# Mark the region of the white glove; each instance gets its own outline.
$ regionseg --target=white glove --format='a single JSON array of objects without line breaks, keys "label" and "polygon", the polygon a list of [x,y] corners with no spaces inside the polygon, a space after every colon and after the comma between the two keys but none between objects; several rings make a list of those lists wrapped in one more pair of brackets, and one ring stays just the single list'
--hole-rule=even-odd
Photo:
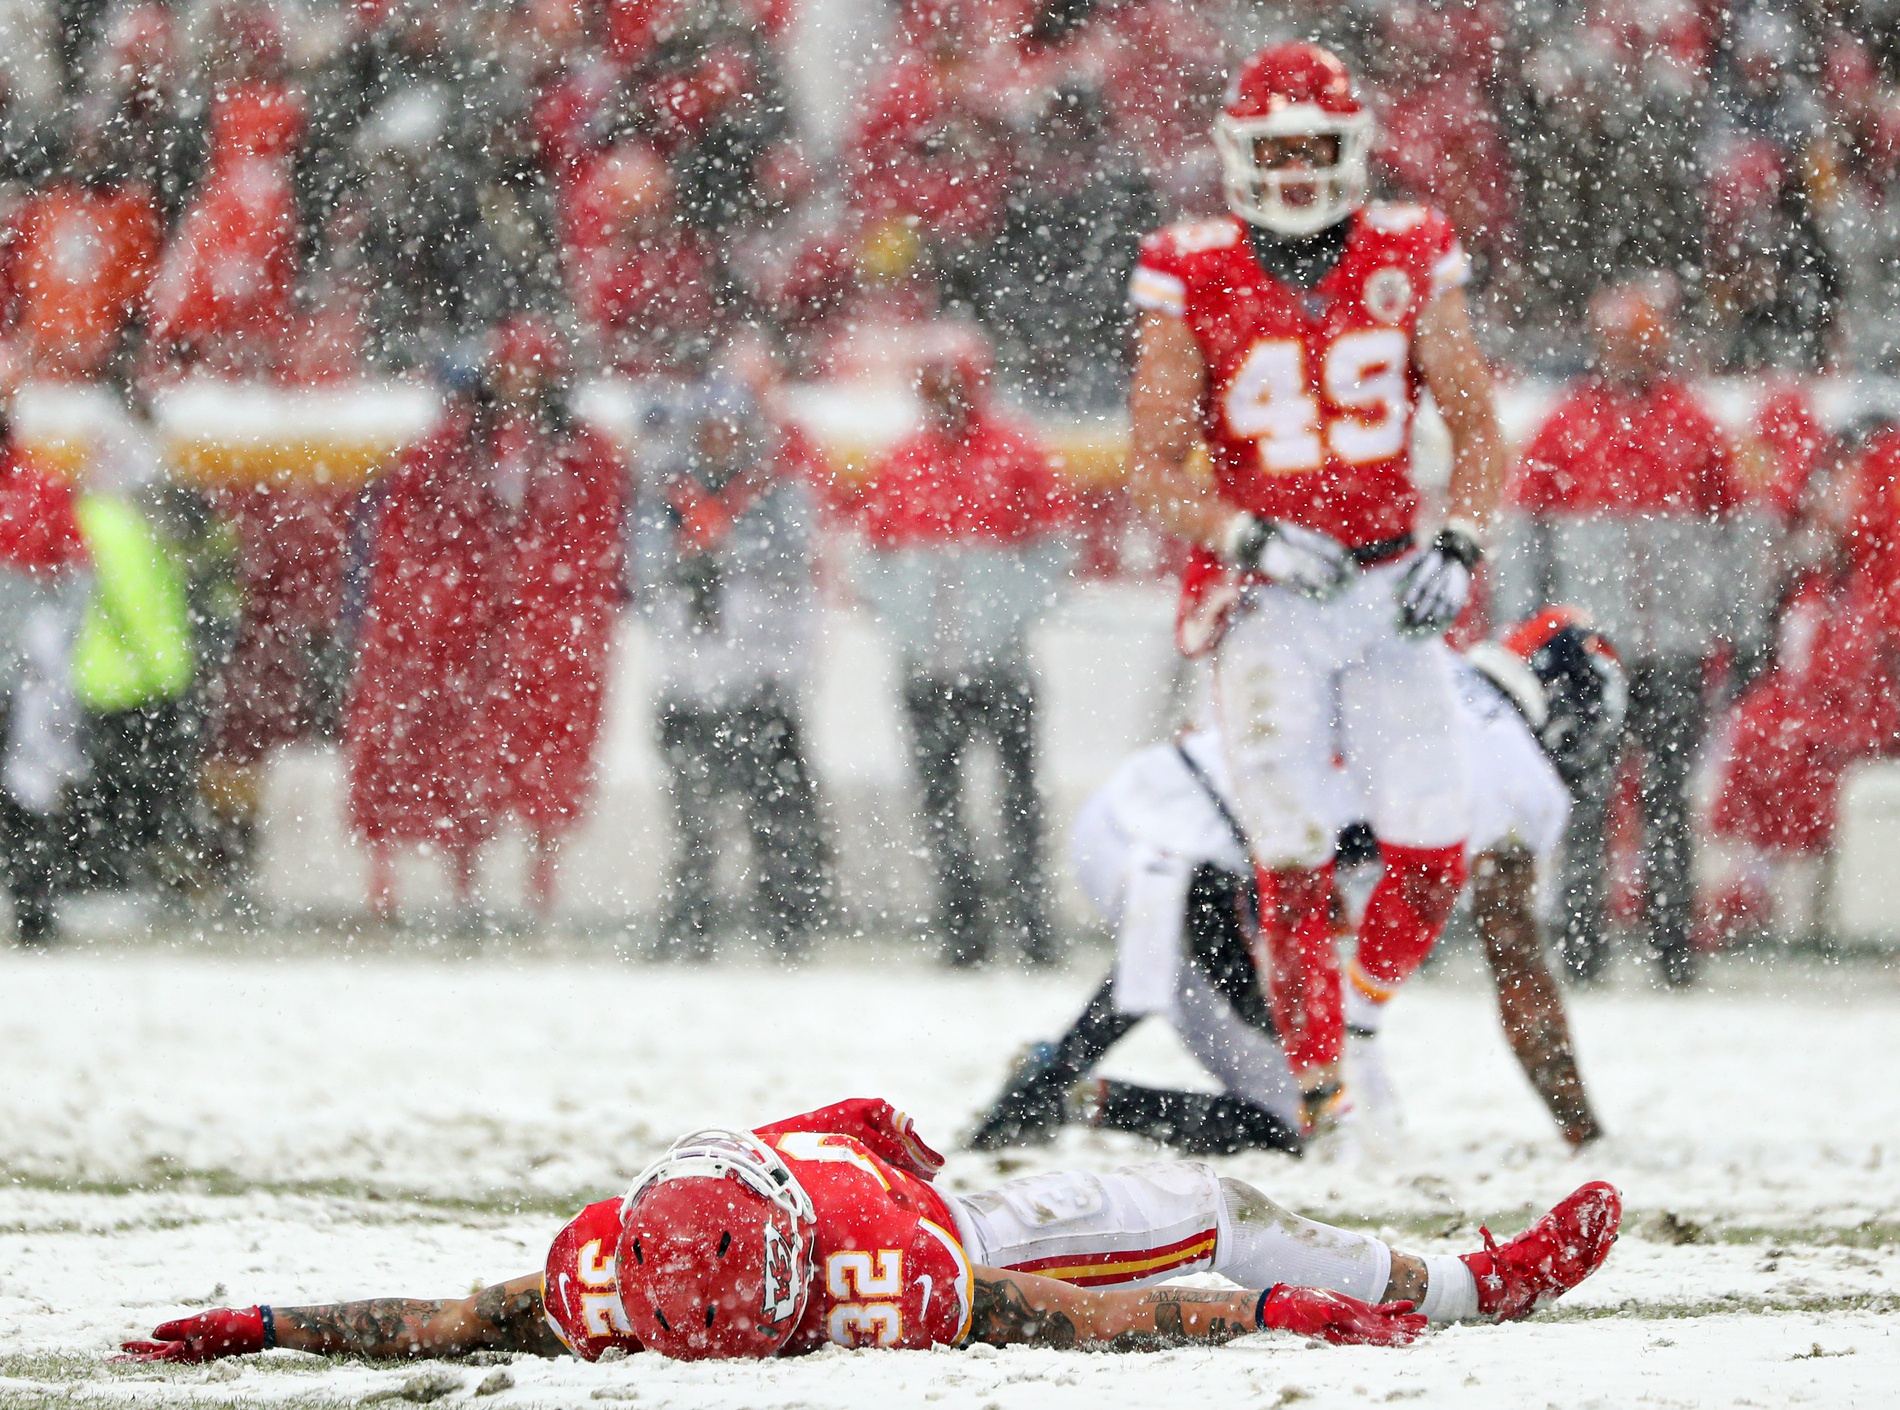
[{"label": "white glove", "polygon": [[1234,516],[1224,535],[1223,558],[1238,569],[1262,574],[1277,585],[1288,587],[1315,601],[1326,602],[1339,595],[1352,580],[1354,564],[1347,547],[1326,533],[1245,513]]},{"label": "white glove", "polygon": [[1463,525],[1449,524],[1440,531],[1429,548],[1415,559],[1401,580],[1397,591],[1398,613],[1397,622],[1401,635],[1411,638],[1426,638],[1443,634],[1456,620],[1470,598],[1473,572],[1483,552],[1474,534]]}]

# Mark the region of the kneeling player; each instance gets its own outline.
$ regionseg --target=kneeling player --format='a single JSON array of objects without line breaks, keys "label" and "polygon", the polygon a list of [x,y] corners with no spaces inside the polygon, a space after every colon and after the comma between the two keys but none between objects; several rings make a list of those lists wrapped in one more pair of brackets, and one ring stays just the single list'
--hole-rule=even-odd
[{"label": "kneeling player", "polygon": [[[1043,1139],[1074,1110],[1091,1124],[1149,1135],[1192,1154],[1230,1153],[1247,1147],[1301,1151],[1303,1103],[1269,1013],[1253,948],[1246,841],[1232,807],[1219,739],[1204,733],[1138,753],[1084,808],[1076,822],[1075,855],[1082,886],[1118,930],[1118,965],[1062,1039],[1034,1048],[970,1137],[977,1150]],[[1571,788],[1585,785],[1613,758],[1624,712],[1622,672],[1606,642],[1567,610],[1552,609],[1472,651],[1459,672],[1460,724],[1470,776],[1472,904],[1497,989],[1500,1014],[1512,1050],[1569,1144],[1581,1147],[1601,1134],[1575,1063],[1561,999],[1545,960],[1534,895],[1565,830]],[[1147,1013],[1166,1014],[1190,1051],[1224,1086],[1220,1094],[1162,1090],[1107,1079],[1076,1086],[1116,1042]],[[1346,1017],[1362,1054],[1371,1059],[1386,1004],[1410,970],[1399,973],[1367,956],[1362,944],[1346,997]],[[1341,775],[1339,818],[1359,817],[1356,781]]]},{"label": "kneeling player", "polygon": [[[1071,1172],[1028,1177],[970,1197],[945,1194],[930,1183],[943,1162],[884,1101],[855,1099],[749,1132],[701,1131],[682,1139],[635,1181],[625,1198],[592,1204],[556,1235],[543,1270],[456,1300],[383,1299],[322,1307],[219,1309],[165,1324],[124,1351],[138,1360],[196,1361],[283,1346],[321,1353],[440,1358],[491,1348],[598,1359],[604,1352],[652,1350],[681,1359],[766,1357],[837,1345],[912,1348],[985,1342],[1134,1349],[1223,1341],[1257,1330],[1288,1330],[1338,1343],[1407,1344],[1431,1321],[1515,1319],[1575,1286],[1608,1256],[1622,1214],[1618,1192],[1602,1182],[1583,1186],[1515,1239],[1461,1256],[1409,1256],[1363,1234],[1310,1222],[1200,1163],[1154,1163],[1099,1176]],[[1213,1271],[1240,1284],[1240,1292],[1147,1286],[1185,1274]]]}]

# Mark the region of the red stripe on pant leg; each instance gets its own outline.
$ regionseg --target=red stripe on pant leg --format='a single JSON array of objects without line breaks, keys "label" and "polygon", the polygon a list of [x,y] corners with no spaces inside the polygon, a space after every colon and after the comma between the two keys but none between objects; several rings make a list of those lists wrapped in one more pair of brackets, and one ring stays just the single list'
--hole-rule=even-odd
[{"label": "red stripe on pant leg", "polygon": [[1463,845],[1431,849],[1406,847],[1380,842],[1384,871],[1370,898],[1360,927],[1356,961],[1359,971],[1383,989],[1395,988],[1415,973],[1442,932],[1467,874]]},{"label": "red stripe on pant leg", "polygon": [[1050,1265],[1142,1261],[1160,1258],[1189,1250],[1215,1236],[1215,1229],[1210,1227],[1164,1244],[1108,1251],[1088,1250],[1013,1263],[1009,1267],[1015,1271],[1038,1272]]},{"label": "red stripe on pant leg", "polygon": [[1197,1252],[1183,1255],[1164,1265],[1144,1269],[1124,1271],[1100,1275],[1078,1276],[1059,1279],[1075,1286],[1084,1287],[1098,1287],[1122,1285],[1156,1277],[1168,1275],[1187,1269],[1202,1261],[1205,1255]]},{"label": "red stripe on pant leg", "polygon": [[1010,1271],[1040,1274],[1079,1285],[1125,1282],[1169,1272],[1212,1257],[1218,1232],[1210,1227],[1177,1241],[1149,1249],[1096,1252],[1087,1251],[1022,1261],[1008,1265]]},{"label": "red stripe on pant leg", "polygon": [[1258,869],[1261,924],[1256,960],[1268,980],[1268,997],[1273,1019],[1284,1041],[1290,1065],[1296,1075],[1339,1061],[1343,1044],[1343,1006],[1337,952],[1332,930],[1333,866],[1329,863],[1317,869]]}]

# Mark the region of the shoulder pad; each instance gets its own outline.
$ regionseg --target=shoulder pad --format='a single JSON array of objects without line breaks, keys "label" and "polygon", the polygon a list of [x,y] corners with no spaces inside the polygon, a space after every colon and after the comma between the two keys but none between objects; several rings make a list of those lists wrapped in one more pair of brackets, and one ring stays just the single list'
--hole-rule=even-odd
[{"label": "shoulder pad", "polygon": [[1190,255],[1207,251],[1234,247],[1241,238],[1240,222],[1230,215],[1208,219],[1179,222],[1167,227],[1150,238],[1155,248],[1181,255]]},{"label": "shoulder pad", "polygon": [[1432,214],[1429,208],[1417,204],[1376,202],[1368,206],[1365,211],[1365,219],[1368,226],[1381,233],[1392,234],[1406,233],[1424,223]]}]

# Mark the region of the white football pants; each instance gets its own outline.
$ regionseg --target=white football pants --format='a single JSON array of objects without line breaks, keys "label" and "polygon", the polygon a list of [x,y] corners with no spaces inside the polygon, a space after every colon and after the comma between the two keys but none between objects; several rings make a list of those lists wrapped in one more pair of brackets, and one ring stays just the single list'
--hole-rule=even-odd
[{"label": "white football pants", "polygon": [[1278,1284],[1327,1288],[1373,1302],[1381,1299],[1391,1274],[1391,1249],[1371,1236],[1310,1221],[1279,1206],[1248,1184],[1219,1177],[1201,1162],[1154,1162],[1125,1167],[1112,1173],[1056,1172],[1022,1177],[976,1195],[953,1197],[953,1209],[965,1250],[973,1265],[1039,1274],[1083,1286],[1141,1286],[1199,1272],[1215,1272],[1246,1288],[1263,1289]]},{"label": "white football pants", "polygon": [[[1460,844],[1468,828],[1467,772],[1449,649],[1441,639],[1410,640],[1398,634],[1395,592],[1409,558],[1363,571],[1341,596],[1322,605],[1286,588],[1258,585],[1247,590],[1214,657],[1214,709],[1226,743],[1234,800],[1259,864],[1270,867],[1318,867],[1332,856],[1337,828],[1353,816],[1366,818],[1381,841],[1430,849]],[[1365,798],[1357,809],[1342,799],[1337,757],[1343,757],[1351,774],[1364,782]]]}]

